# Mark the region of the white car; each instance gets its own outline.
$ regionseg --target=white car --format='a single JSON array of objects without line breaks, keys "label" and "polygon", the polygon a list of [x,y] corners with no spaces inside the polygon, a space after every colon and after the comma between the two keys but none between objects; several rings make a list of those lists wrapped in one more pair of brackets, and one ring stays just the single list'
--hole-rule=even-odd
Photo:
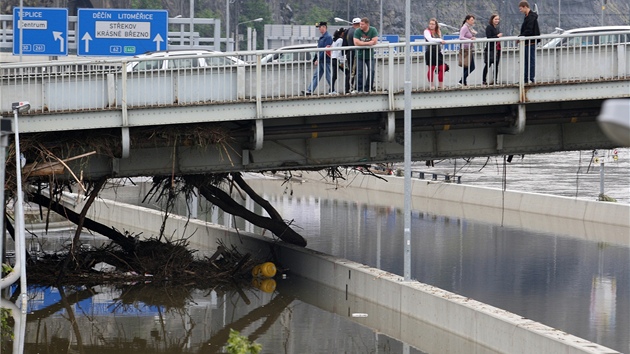
[{"label": "white car", "polygon": [[231,56],[227,56],[223,53],[209,50],[198,49],[194,50],[184,50],[162,51],[150,52],[133,57],[144,60],[130,61],[127,65],[127,71],[167,70],[186,69],[201,67],[230,66],[233,65],[246,65],[246,62],[235,57]]},{"label": "white car", "polygon": [[307,44],[302,44],[287,46],[276,49],[274,53],[271,53],[261,58],[261,64],[276,63],[287,63],[305,61],[311,61],[315,52],[284,52],[284,50],[291,50],[317,48],[317,43],[311,43]]},{"label": "white car", "polygon": [[[543,48],[549,48],[573,46],[602,45],[608,45],[620,43],[626,43],[630,42],[630,30],[630,26],[601,26],[597,27],[592,27],[580,28],[568,30],[564,30],[557,28],[555,33],[560,32],[561,36],[558,38],[554,38],[544,45]],[[629,32],[624,34],[618,34],[596,35],[602,32]],[[570,37],[564,36],[571,34],[585,34],[581,36]]]}]

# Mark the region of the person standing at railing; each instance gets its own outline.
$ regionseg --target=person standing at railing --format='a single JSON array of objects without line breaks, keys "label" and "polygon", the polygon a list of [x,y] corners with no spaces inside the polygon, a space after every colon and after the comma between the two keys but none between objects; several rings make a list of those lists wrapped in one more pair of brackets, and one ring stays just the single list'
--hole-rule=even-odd
[{"label": "person standing at railing", "polygon": [[[459,66],[463,67],[463,74],[462,78],[459,82],[460,85],[467,86],[467,79],[470,73],[475,71],[474,50],[472,43],[462,43],[460,46],[460,54],[458,61]],[[475,17],[469,14],[465,18],[460,29],[459,40],[475,40],[476,38],[477,31],[473,29],[475,21]]]},{"label": "person standing at railing", "polygon": [[[350,71],[350,75],[346,75],[345,82],[345,93],[348,94],[356,87],[356,54],[355,50],[345,50],[346,62],[346,68]],[[354,34],[355,30],[360,26],[361,19],[357,17],[352,20],[352,27],[350,27],[344,37],[344,46],[354,46]]]},{"label": "person standing at railing", "polygon": [[[320,51],[314,58],[313,64],[318,68],[314,72],[313,78],[311,83],[304,94],[306,95],[310,95],[315,91],[322,76],[325,74],[326,80],[331,87],[329,92],[332,91],[331,80],[331,60],[330,51]],[[321,36],[319,39],[317,48],[323,48],[330,47],[333,42],[332,36],[327,31],[327,22],[318,22],[315,26],[319,29]]]},{"label": "person standing at railing", "polygon": [[[425,53],[425,63],[429,68],[427,75],[430,89],[436,88],[443,89],[443,85],[444,73],[447,67],[444,63],[443,56],[441,49],[441,45],[446,43],[442,36],[438,21],[434,18],[429,20],[429,25],[424,31],[424,35],[426,42],[435,43],[437,44],[427,46]],[[434,73],[437,69],[438,75],[438,85],[433,86],[434,78]]]},{"label": "person standing at railing", "polygon": [[[344,64],[344,53],[340,50],[332,50],[332,75],[331,94],[337,95],[336,86],[336,82],[338,75],[339,68],[344,72],[346,77],[349,76],[349,72],[348,68]],[[345,35],[345,28],[340,28],[334,32],[332,48],[341,48],[343,44],[343,39]]]},{"label": "person standing at railing", "polygon": [[[529,3],[526,1],[519,1],[519,11],[525,15],[519,36],[531,37],[532,36],[539,36],[540,32],[538,22],[538,15],[530,9]],[[535,68],[536,50],[537,40],[525,40],[524,67],[524,84],[529,82],[534,83],[535,75]]]},{"label": "person standing at railing", "polygon": [[[368,92],[373,89],[375,70],[374,50],[370,48],[368,49],[361,49],[357,51],[357,92]],[[375,27],[369,26],[369,19],[366,17],[362,17],[359,28],[354,31],[354,45],[357,46],[371,47],[378,43],[378,33]],[[365,70],[367,66],[367,71]]]},{"label": "person standing at railing", "polygon": [[[484,63],[485,63],[483,71],[483,84],[487,86],[487,76],[489,67],[493,65],[493,73],[494,83],[497,84],[499,64],[501,56],[501,42],[486,42],[486,46],[484,50]],[[499,38],[503,36],[499,28],[500,18],[498,14],[492,14],[490,18],[488,26],[486,28],[486,38],[490,39],[493,38]]]}]

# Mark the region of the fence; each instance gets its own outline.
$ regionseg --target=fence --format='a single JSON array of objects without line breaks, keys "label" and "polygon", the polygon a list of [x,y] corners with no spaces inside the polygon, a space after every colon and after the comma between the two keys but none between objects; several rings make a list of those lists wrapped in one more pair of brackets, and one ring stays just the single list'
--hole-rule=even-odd
[{"label": "fence", "polygon": [[[0,65],[0,106],[5,113],[10,111],[10,103],[29,97],[32,111],[55,112],[127,108],[151,107],[303,98],[317,68],[310,59],[295,53],[308,53],[312,56],[329,50],[313,48],[282,52],[291,55],[263,64],[260,59],[275,51],[270,50],[233,53],[207,53],[174,58],[129,58],[106,60],[93,60],[73,58],[42,63],[17,63]],[[573,45],[549,47],[539,46],[536,51],[536,83],[541,85],[584,82],[628,80],[630,75],[630,44],[613,42],[598,45],[579,42]],[[472,57],[478,67],[469,75],[467,88],[513,87],[523,90],[525,83],[523,79],[523,63],[525,44],[516,37],[497,40],[477,39]],[[374,47],[374,93],[393,95],[402,91],[406,80],[411,79],[413,92],[436,90],[436,78],[430,83],[424,53],[429,43],[419,42],[413,44],[424,50],[411,52],[411,77],[405,77],[403,43],[380,44]],[[464,68],[458,66],[458,47],[466,41],[453,40],[449,42],[450,50],[443,50],[444,61],[451,69],[444,74],[443,90],[457,90]],[[484,45],[496,45],[497,41],[502,47],[497,81],[487,79],[488,85],[483,85]],[[171,63],[151,70],[134,70],[130,62],[164,61]],[[317,88],[312,92],[313,96],[327,95],[331,89],[323,76]],[[339,69],[335,91],[345,94],[345,73]],[[345,47],[353,52],[359,47]],[[554,37],[540,36],[544,40]]]}]

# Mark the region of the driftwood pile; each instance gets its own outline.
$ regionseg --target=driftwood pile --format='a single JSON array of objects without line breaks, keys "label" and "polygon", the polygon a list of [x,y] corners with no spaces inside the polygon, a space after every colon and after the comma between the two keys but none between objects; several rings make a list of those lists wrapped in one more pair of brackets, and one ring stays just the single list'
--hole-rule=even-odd
[{"label": "driftwood pile", "polygon": [[94,249],[78,247],[72,255],[69,250],[40,257],[27,266],[29,282],[42,285],[58,285],[60,281],[65,285],[108,284],[122,282],[153,282],[163,284],[167,282],[173,285],[194,285],[199,288],[204,288],[210,284],[230,283],[234,284],[250,282],[251,276],[251,269],[260,262],[251,258],[249,254],[242,255],[234,248],[230,248],[220,245],[214,255],[210,257],[196,258],[193,250],[189,250],[187,240],[179,240],[175,242],[163,241],[152,238],[144,241],[137,241],[133,250],[126,250],[113,243]]}]

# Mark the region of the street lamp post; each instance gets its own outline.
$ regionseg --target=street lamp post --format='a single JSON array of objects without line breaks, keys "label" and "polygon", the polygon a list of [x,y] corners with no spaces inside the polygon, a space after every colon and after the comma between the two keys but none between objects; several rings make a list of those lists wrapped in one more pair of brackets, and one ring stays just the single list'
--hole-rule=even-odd
[{"label": "street lamp post", "polygon": [[410,54],[411,50],[410,41],[410,12],[411,14],[410,0],[405,0],[405,54],[404,69],[405,73],[404,90],[404,127],[403,131],[404,139],[404,224],[403,237],[404,241],[403,260],[403,273],[405,281],[411,281],[411,185],[411,141],[412,137],[411,96],[411,59]]},{"label": "street lamp post", "polygon": [[353,24],[349,21],[338,17],[336,17],[334,18],[335,22],[344,22],[348,24]]},{"label": "street lamp post", "polygon": [[226,36],[225,34],[226,42],[226,51],[231,51],[231,46],[229,42],[230,38],[231,37],[229,32],[230,28],[230,4],[235,2],[235,0],[226,0]]},{"label": "street lamp post", "polygon": [[440,27],[444,27],[450,29],[454,31],[458,31],[458,33],[460,29],[450,25],[448,25],[444,23],[438,23]]},{"label": "street lamp post", "polygon": [[235,31],[235,50],[237,51],[239,50],[239,46],[238,29],[241,24],[244,24],[254,22],[259,22],[263,21],[263,20],[262,16],[261,18],[258,18],[251,20],[238,23],[237,23]]},{"label": "street lamp post", "polygon": [[12,103],[12,107],[14,115],[15,147],[16,170],[17,200],[14,210],[15,216],[14,214],[16,236],[16,240],[19,239],[21,245],[20,249],[16,249],[16,254],[20,251],[22,262],[22,266],[20,269],[20,284],[22,299],[22,312],[25,313],[27,309],[27,293],[26,270],[26,250],[24,219],[23,200],[21,172],[21,159],[18,122],[18,112],[27,112],[30,108],[30,103],[26,101],[21,102],[16,102]]},{"label": "street lamp post", "polygon": [[[8,136],[12,131],[11,120],[2,118],[0,121],[0,165],[2,168],[0,171],[0,204],[0,215],[5,215],[5,198],[4,194],[5,176],[6,154],[6,148],[8,145]],[[4,217],[0,217],[0,264],[4,259],[4,248],[5,234]]]},{"label": "street lamp post", "polygon": [[380,0],[380,16],[379,33],[378,31],[380,41],[382,41],[383,31],[383,0]]},{"label": "street lamp post", "polygon": [[558,25],[557,27],[561,28],[561,0],[558,0]]}]

